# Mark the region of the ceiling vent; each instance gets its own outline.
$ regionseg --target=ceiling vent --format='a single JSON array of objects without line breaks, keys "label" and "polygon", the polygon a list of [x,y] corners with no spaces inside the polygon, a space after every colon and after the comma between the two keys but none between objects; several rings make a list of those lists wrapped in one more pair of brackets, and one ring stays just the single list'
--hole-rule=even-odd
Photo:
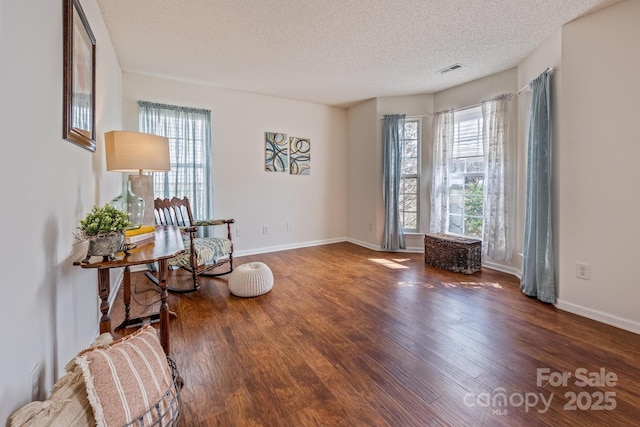
[{"label": "ceiling vent", "polygon": [[462,65],[458,63],[457,63],[439,70],[437,71],[441,74],[444,74],[462,67]]}]

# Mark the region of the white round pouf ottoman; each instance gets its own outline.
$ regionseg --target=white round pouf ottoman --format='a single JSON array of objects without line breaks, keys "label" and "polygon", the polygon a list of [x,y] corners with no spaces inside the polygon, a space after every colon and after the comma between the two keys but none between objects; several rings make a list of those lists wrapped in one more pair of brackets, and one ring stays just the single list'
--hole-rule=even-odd
[{"label": "white round pouf ottoman", "polygon": [[267,293],[273,288],[274,280],[273,275],[269,267],[265,264],[261,262],[252,262],[237,266],[230,275],[228,282],[230,292],[234,295],[240,297],[255,297]]}]

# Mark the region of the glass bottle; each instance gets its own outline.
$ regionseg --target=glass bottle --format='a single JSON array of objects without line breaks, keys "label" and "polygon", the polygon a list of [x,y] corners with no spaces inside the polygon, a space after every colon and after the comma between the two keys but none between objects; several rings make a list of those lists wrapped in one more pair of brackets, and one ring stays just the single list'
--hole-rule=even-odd
[{"label": "glass bottle", "polygon": [[134,194],[131,187],[131,181],[127,180],[123,180],[122,193],[109,202],[110,205],[119,210],[128,212],[129,220],[135,227],[141,226],[144,220],[145,202],[142,198]]}]

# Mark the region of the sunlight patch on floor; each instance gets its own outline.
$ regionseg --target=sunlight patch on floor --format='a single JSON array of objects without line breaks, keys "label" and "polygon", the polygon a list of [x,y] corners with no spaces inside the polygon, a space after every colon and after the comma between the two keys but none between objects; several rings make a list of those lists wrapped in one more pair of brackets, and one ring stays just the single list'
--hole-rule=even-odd
[{"label": "sunlight patch on floor", "polygon": [[485,288],[489,288],[502,289],[502,287],[499,283],[491,282],[476,282],[470,281],[466,282],[460,281],[462,282],[442,282],[443,286],[448,287],[461,287],[478,289]]},{"label": "sunlight patch on floor", "polygon": [[407,282],[401,281],[396,284],[400,287],[423,287],[427,289],[433,289],[434,285],[432,284],[420,282]]},{"label": "sunlight patch on floor", "polygon": [[373,262],[384,266],[391,269],[407,269],[410,267],[400,264],[400,262],[405,262],[410,260],[408,259],[398,259],[394,260],[375,258],[370,258],[369,260]]},{"label": "sunlight patch on floor", "polygon": [[[502,289],[502,286],[500,284],[493,282],[443,282],[437,286],[441,287],[446,288],[455,288],[459,287],[468,288],[478,289],[487,288]],[[419,282],[413,282],[401,281],[396,283],[398,287],[422,287],[427,289],[431,289],[435,288],[435,285],[429,283]]]}]

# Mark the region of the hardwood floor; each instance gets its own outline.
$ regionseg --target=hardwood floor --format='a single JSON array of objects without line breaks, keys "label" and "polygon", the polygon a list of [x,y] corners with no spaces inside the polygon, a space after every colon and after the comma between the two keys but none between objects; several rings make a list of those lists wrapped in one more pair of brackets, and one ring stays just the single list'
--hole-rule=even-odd
[{"label": "hardwood floor", "polygon": [[[235,265],[258,260],[270,266],[276,282],[271,293],[255,298],[237,298],[229,294],[226,278],[201,278],[201,291],[183,295],[170,295],[169,306],[179,316],[171,321],[171,355],[186,383],[182,393],[183,426],[320,426],[628,426],[640,424],[640,336],[565,312],[522,295],[516,277],[486,269],[470,276],[460,275],[426,266],[422,254],[397,254],[372,251],[348,242],[238,258]],[[159,297],[142,273],[133,273],[134,298],[142,303]],[[581,370],[593,377],[603,369],[609,376],[608,385],[595,384],[580,386]],[[545,379],[538,386],[537,369],[547,369],[553,380],[564,371],[571,374],[565,385]],[[118,296],[111,312],[114,325],[123,318],[122,295]],[[189,286],[190,275],[184,270],[170,274],[170,280]],[[145,307],[132,305],[132,315],[142,314]]]}]

